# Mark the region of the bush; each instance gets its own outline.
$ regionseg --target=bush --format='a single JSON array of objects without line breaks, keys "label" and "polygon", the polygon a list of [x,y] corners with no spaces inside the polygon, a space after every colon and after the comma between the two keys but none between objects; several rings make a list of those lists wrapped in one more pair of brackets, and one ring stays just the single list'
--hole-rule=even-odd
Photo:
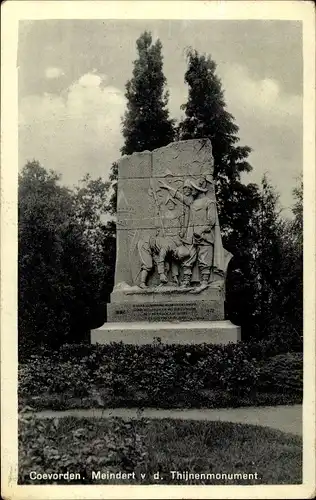
[{"label": "bush", "polygon": [[[116,419],[110,419],[106,421],[106,432],[96,432],[96,422],[87,420],[78,425],[76,419],[63,419],[61,422],[55,419],[29,419],[25,417],[19,420],[19,484],[32,484],[29,474],[31,472],[51,474],[58,472],[63,473],[67,472],[78,473],[84,478],[91,477],[92,470],[124,471],[125,472],[136,471],[143,466],[147,453],[144,442],[143,434],[139,425],[136,426],[133,420],[126,422]],[[36,484],[54,483],[54,481],[40,480]],[[58,485],[69,481],[57,481]],[[83,479],[79,484],[85,483]]]},{"label": "bush", "polygon": [[259,380],[258,381],[260,389],[269,392],[297,393],[301,394],[303,390],[303,357],[302,353],[288,353],[286,354],[278,355],[271,358],[263,364],[260,370]]},{"label": "bush", "polygon": [[[224,346],[216,345],[167,345],[157,342],[156,344],[139,346],[116,343],[100,346],[65,346],[52,356],[44,353],[40,356],[32,356],[27,364],[19,366],[19,399],[20,407],[25,404],[58,409],[98,406],[103,407],[120,406],[157,406],[161,407],[202,406],[210,407],[247,405],[252,403],[258,393],[282,392],[285,379],[289,389],[287,394],[291,396],[290,387],[297,387],[295,394],[301,394],[301,365],[296,354],[261,359],[253,347],[241,343]],[[278,376],[272,381],[275,372]]]},{"label": "bush", "polygon": [[142,391],[149,389],[152,395],[173,393],[178,390],[190,391],[194,388],[218,388],[230,391],[243,389],[247,391],[250,384],[255,385],[257,378],[256,360],[250,358],[247,348],[241,344],[233,346],[202,345],[196,346],[171,346],[158,343],[151,345],[138,346],[116,343],[111,345],[99,346],[78,346],[62,348],[52,356],[31,356],[27,364],[21,365],[20,372],[20,394],[35,393],[39,391],[51,393],[61,393],[70,389],[81,392],[87,392],[92,384],[98,387],[111,389],[114,394],[123,391],[128,391],[130,387]]},{"label": "bush", "polygon": [[247,393],[256,387],[258,376],[258,370],[256,358],[250,358],[251,354],[246,346],[242,344],[238,344],[233,347],[223,348],[217,352],[215,351],[208,356],[202,359],[198,363],[198,369],[200,372],[200,376],[204,383],[204,388],[219,388],[225,391],[237,394]]},{"label": "bush", "polygon": [[52,358],[39,357],[35,355],[31,355],[29,363],[21,365],[19,369],[19,395],[26,396],[30,394],[39,395],[43,393],[51,394],[54,393],[70,393],[74,396],[87,396],[91,389],[91,381],[87,375],[84,360],[79,364],[71,361],[55,363]]}]

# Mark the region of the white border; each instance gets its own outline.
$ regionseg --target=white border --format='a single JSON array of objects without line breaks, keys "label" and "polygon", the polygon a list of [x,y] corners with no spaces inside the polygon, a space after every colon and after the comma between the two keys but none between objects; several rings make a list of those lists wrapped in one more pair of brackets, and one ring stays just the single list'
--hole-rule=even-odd
[{"label": "white border", "polygon": [[[2,136],[1,191],[1,357],[2,395],[1,401],[2,443],[2,496],[7,499],[101,499],[105,498],[114,499],[131,498],[135,499],[228,498],[240,499],[255,498],[311,498],[315,492],[315,296],[315,95],[315,23],[313,3],[297,1],[207,1],[132,1],[8,1],[2,5],[1,32],[2,49],[1,94],[2,113],[1,128]],[[304,375],[303,432],[304,454],[303,485],[273,486],[26,486],[16,486],[17,468],[17,267],[17,179],[18,166],[17,127],[18,121],[17,98],[17,73],[16,69],[18,30],[18,20],[55,19],[212,19],[233,20],[244,19],[301,20],[303,25],[304,83],[304,338]]]}]

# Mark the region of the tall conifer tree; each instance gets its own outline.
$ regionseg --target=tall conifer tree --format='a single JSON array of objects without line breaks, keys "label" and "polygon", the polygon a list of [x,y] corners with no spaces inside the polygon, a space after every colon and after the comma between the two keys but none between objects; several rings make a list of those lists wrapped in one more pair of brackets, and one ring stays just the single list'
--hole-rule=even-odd
[{"label": "tall conifer tree", "polygon": [[182,105],[185,115],[178,125],[178,135],[181,140],[197,138],[209,138],[212,143],[214,159],[214,175],[220,222],[224,246],[233,253],[234,258],[231,262],[227,279],[227,314],[234,321],[244,326],[246,331],[253,324],[252,311],[256,308],[252,301],[256,290],[256,277],[251,267],[251,241],[257,237],[257,231],[251,222],[259,207],[261,199],[258,186],[254,184],[245,184],[241,182],[241,172],[251,172],[252,168],[248,161],[248,157],[251,151],[251,147],[239,145],[238,127],[233,116],[227,110],[221,81],[216,73],[216,63],[208,56],[199,54],[196,50],[189,49],[187,53],[188,64],[184,79],[188,87],[188,98],[187,103]]},{"label": "tall conifer tree", "polygon": [[[127,109],[124,116],[122,131],[125,143],[121,149],[121,154],[129,154],[146,150],[152,150],[166,145],[174,140],[174,120],[170,119],[167,107],[168,101],[168,93],[166,89],[166,79],[163,73],[163,66],[162,45],[159,39],[153,44],[151,32],[144,32],[136,41],[138,57],[134,62],[133,76],[126,84]],[[114,184],[109,207],[110,214],[116,214],[117,188]],[[118,164],[114,162],[111,169],[110,181],[116,181],[118,172]]]},{"label": "tall conifer tree", "polygon": [[169,117],[169,112],[167,108],[168,98],[168,93],[165,88],[166,84],[166,79],[163,73],[163,66],[162,45],[159,39],[154,43],[153,42],[151,33],[145,31],[138,39],[136,43],[138,54],[138,59],[134,61],[133,75],[126,85],[127,110],[123,120],[123,135],[125,142],[121,150],[122,154],[131,154],[138,151],[151,150],[164,146],[173,141],[174,137],[174,126],[173,121]]},{"label": "tall conifer tree", "polygon": [[184,119],[180,122],[178,131],[180,139],[208,138],[212,141],[214,160],[214,177],[216,181],[216,190],[221,226],[225,235],[226,244],[232,251],[236,248],[236,243],[246,226],[249,218],[258,201],[256,185],[245,185],[240,182],[240,173],[251,171],[252,167],[247,160],[252,148],[238,145],[239,139],[237,135],[239,129],[235,122],[234,117],[227,111],[221,82],[216,73],[216,64],[209,56],[201,55],[195,50],[190,49],[187,54],[188,64],[184,79],[188,86],[188,102],[182,105],[185,115]]}]

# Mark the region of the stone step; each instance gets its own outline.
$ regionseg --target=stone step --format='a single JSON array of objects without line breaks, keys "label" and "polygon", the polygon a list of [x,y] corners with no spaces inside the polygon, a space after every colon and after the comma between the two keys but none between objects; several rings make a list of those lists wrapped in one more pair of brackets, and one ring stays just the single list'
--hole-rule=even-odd
[{"label": "stone step", "polygon": [[200,321],[148,322],[144,321],[138,322],[121,323],[117,322],[113,323],[106,323],[100,328],[91,330],[91,344],[109,344],[113,342],[120,342],[137,345],[151,344],[160,339],[163,344],[178,344],[182,345],[203,344],[220,344],[237,343],[240,339],[240,328],[229,321],[225,320],[221,321]]}]

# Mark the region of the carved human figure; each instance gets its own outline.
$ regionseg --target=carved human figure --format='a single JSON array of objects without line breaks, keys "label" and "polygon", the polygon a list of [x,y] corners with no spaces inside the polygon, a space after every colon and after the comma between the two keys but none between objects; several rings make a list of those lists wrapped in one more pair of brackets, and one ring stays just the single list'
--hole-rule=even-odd
[{"label": "carved human figure", "polygon": [[[138,243],[138,249],[141,261],[140,288],[146,288],[148,276],[156,264],[161,285],[168,283],[168,278],[166,274],[168,271],[170,265],[171,267],[172,280],[174,284],[178,285],[179,279],[179,263],[189,256],[189,250],[183,245],[177,246],[172,237],[158,235],[150,237],[149,240],[140,240]],[[168,263],[167,259],[170,259]]]},{"label": "carved human figure", "polygon": [[205,178],[201,177],[198,181],[188,180],[184,182],[183,193],[160,180],[160,186],[172,193],[174,197],[187,207],[185,227],[183,233],[182,241],[189,251],[189,255],[183,261],[183,278],[182,287],[189,287],[191,283],[192,271],[194,265],[197,260],[200,273],[200,290],[207,287],[210,279],[213,262],[215,233],[216,211],[216,204],[214,200],[206,196],[207,191]]},{"label": "carved human figure", "polygon": [[156,221],[157,235],[163,236],[167,236],[173,239],[177,246],[182,244],[180,237],[181,233],[181,229],[183,225],[183,210],[179,210],[178,203],[174,199],[174,198],[168,195],[168,196],[165,202],[165,208],[161,211],[161,206],[157,207],[159,214]]},{"label": "carved human figure", "polygon": [[161,285],[168,283],[167,271],[171,270],[172,284],[179,285],[179,267],[180,261],[190,256],[189,250],[184,247],[180,237],[183,224],[183,212],[176,211],[177,203],[172,197],[168,196],[163,213],[160,212],[160,207],[157,207],[159,212],[156,223],[158,228],[155,236],[147,240],[140,240],[138,243],[138,249],[141,261],[140,287],[144,289],[147,285],[147,279],[150,272],[156,264]]}]

